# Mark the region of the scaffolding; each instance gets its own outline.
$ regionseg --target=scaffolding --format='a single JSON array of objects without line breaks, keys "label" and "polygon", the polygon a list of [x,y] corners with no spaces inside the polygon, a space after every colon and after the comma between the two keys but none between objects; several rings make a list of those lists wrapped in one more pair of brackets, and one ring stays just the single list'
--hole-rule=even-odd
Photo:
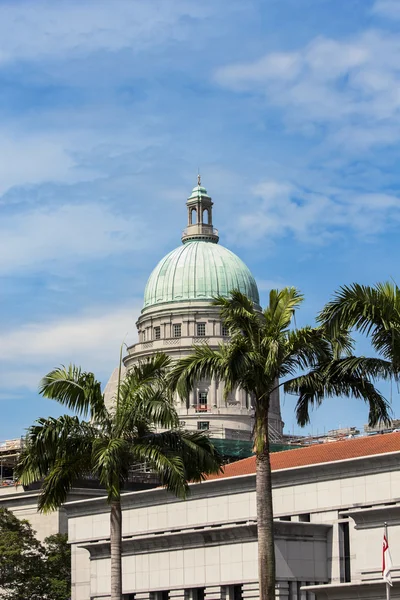
[{"label": "scaffolding", "polygon": [[14,470],[23,446],[23,438],[18,438],[2,441],[0,441],[0,486],[3,487],[10,486],[15,484],[14,477]]}]

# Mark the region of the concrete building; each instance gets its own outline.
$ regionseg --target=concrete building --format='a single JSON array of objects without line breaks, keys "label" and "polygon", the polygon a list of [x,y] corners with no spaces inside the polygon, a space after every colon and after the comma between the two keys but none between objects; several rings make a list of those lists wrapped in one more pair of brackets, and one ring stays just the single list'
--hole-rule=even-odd
[{"label": "concrete building", "polygon": [[[145,359],[156,352],[164,352],[176,359],[191,354],[194,345],[206,342],[215,349],[229,338],[229,333],[221,321],[218,308],[211,305],[214,297],[219,295],[227,297],[232,290],[238,289],[252,299],[256,308],[260,308],[258,291],[255,279],[243,261],[229,250],[218,243],[219,239],[218,231],[213,226],[212,200],[198,177],[198,182],[187,201],[187,226],[182,235],[182,245],[169,253],[160,261],[151,274],[145,288],[143,309],[137,323],[139,342],[129,348],[123,362],[127,369],[138,360]],[[182,423],[186,429],[208,430],[212,436],[217,438],[249,440],[251,436],[253,413],[251,397],[243,390],[238,389],[225,400],[223,382],[216,380],[204,380],[199,382],[188,398],[176,398],[176,405]],[[278,390],[271,401],[270,416],[270,432],[272,441],[280,442],[282,438],[283,423],[281,417]],[[105,389],[106,401],[112,404],[117,380],[116,369]]]},{"label": "concrete building", "polygon": [[[272,454],[277,570],[277,597],[288,600],[383,598],[385,593],[381,573],[383,526],[385,520],[389,527],[389,539],[394,566],[392,598],[400,597],[400,533],[400,433],[394,433],[324,444]],[[183,599],[232,600],[258,598],[256,506],[255,497],[255,458],[251,457],[226,466],[224,474],[192,486],[189,500],[179,501],[162,489],[124,494],[123,500],[123,588],[125,600],[152,600]],[[109,598],[110,582],[109,509],[103,498],[68,503],[66,507],[73,558],[72,600],[104,600]]]},{"label": "concrete building", "polygon": [[[36,537],[41,541],[51,535],[59,533],[67,533],[68,528],[66,512],[63,507],[50,513],[45,514],[38,512],[37,507],[40,491],[36,485],[36,489],[26,489],[22,486],[11,485],[9,486],[0,487],[0,508],[5,508],[9,510],[18,518],[29,522],[36,533]],[[99,489],[94,490],[77,488],[73,490],[69,496],[69,501],[73,501],[97,497],[102,493]]]}]

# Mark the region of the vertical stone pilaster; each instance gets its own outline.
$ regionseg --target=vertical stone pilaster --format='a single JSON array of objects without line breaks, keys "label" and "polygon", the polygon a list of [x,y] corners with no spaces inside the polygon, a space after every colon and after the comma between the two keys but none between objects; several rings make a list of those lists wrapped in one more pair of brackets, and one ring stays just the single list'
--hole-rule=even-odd
[{"label": "vertical stone pilaster", "polygon": [[217,404],[217,399],[216,382],[214,378],[210,381],[209,392],[208,404],[212,407]]},{"label": "vertical stone pilaster", "polygon": [[297,582],[295,581],[290,581],[289,584],[289,598],[291,598],[291,600],[299,600],[298,595],[298,591]]},{"label": "vertical stone pilaster", "polygon": [[[300,593],[298,595],[298,600],[307,600],[307,591],[303,589],[299,589]],[[298,587],[299,588],[307,585],[307,583],[303,581],[302,583],[301,581]]]},{"label": "vertical stone pilaster", "polygon": [[288,600],[289,596],[289,582],[287,581],[278,581],[276,584],[275,588],[276,592],[275,594],[277,599],[282,600]]},{"label": "vertical stone pilaster", "polygon": [[[339,524],[337,522],[333,524],[331,531],[328,535],[328,574],[328,578],[330,576],[331,583],[341,583],[341,563],[340,556],[341,558],[340,547],[340,537]],[[330,564],[330,574],[329,571],[329,562]],[[330,540],[332,544],[329,544]]]}]

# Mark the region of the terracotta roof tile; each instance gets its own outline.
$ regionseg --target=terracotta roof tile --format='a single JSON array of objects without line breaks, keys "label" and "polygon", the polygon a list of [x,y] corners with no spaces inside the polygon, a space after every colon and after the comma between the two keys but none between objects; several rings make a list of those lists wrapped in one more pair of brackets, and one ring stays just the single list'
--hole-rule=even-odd
[{"label": "terracotta roof tile", "polygon": [[[313,445],[307,447],[272,453],[271,458],[272,471],[325,463],[394,452],[400,452],[400,432],[363,437]],[[222,474],[217,476],[211,476],[207,479],[217,479],[251,474],[255,473],[255,456],[254,456],[226,465]]]}]

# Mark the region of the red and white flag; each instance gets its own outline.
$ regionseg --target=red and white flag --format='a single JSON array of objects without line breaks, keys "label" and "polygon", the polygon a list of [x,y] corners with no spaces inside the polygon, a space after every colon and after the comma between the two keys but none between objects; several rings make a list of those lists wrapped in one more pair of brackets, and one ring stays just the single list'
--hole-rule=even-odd
[{"label": "red and white flag", "polygon": [[382,554],[383,558],[382,565],[382,570],[383,580],[387,583],[392,586],[391,570],[392,566],[392,562],[387,536],[385,531],[383,539],[383,552]]}]

